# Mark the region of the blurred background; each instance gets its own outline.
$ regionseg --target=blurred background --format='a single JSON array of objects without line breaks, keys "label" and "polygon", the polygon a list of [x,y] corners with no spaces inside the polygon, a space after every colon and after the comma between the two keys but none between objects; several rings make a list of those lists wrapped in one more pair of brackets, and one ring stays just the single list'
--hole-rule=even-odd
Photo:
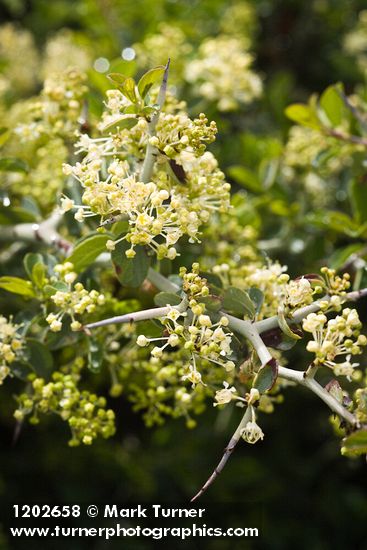
[{"label": "blurred background", "polygon": [[[101,94],[109,87],[104,74],[113,70],[133,74],[138,70],[172,58],[171,82],[194,114],[201,111],[203,99],[187,92],[192,84],[184,58],[201,49],[204,42],[217,37],[238,37],[253,56],[252,72],[263,81],[263,93],[251,103],[245,101],[233,108],[224,101],[206,103],[206,113],[218,123],[219,137],[214,149],[221,166],[231,174],[231,166],[240,164],[249,169],[255,166],[262,154],[261,139],[264,134],[284,143],[291,125],[283,110],[289,103],[306,100],[312,92],[320,92],[331,83],[342,81],[349,92],[364,84],[367,61],[367,18],[362,10],[367,8],[366,0],[261,0],[257,1],[195,0],[184,2],[173,0],[52,0],[1,0],[0,54],[0,91],[10,104],[13,94],[26,98],[39,91],[44,77],[68,56],[87,73],[95,93],[90,98],[91,111],[99,112]],[[41,501],[51,503],[83,502],[94,503],[114,501],[123,503],[162,502],[186,503],[211,473],[238,421],[235,415],[219,414],[211,407],[201,415],[197,429],[187,430],[183,421],[168,420],[163,426],[148,428],[123,397],[110,402],[117,415],[117,433],[111,440],[96,442],[92,447],[68,448],[68,428],[53,417],[36,427],[26,425],[14,445],[13,396],[16,382],[3,391],[0,412],[1,431],[0,480],[1,509],[5,510],[14,502]],[[366,548],[367,486],[366,463],[361,459],[342,458],[325,406],[305,390],[288,388],[274,415],[263,415],[261,425],[266,435],[264,441],[256,446],[240,445],[220,477],[202,499],[202,503],[228,503],[228,520],[241,509],[245,523],[249,524],[253,507],[261,511],[261,536],[256,545],[232,542],[231,548],[318,549]],[[295,239],[284,240],[284,246],[268,253],[288,265],[294,275],[313,270],[335,241],[332,234],[325,242],[313,238],[297,257]],[[14,544],[3,531],[0,535],[0,549],[12,549]],[[232,171],[234,185],[252,186],[248,182]],[[124,542],[118,547],[145,548],[150,544],[136,541],[130,546]],[[93,540],[87,544],[94,549],[115,546]],[[66,541],[65,548],[83,548],[81,542]],[[262,236],[268,239],[273,228],[264,224]],[[297,354],[289,355],[290,366],[297,364]],[[234,68],[233,79],[241,79],[241,72]],[[22,548],[41,548],[27,541]],[[222,541],[212,547],[227,548]],[[250,159],[251,142],[255,152]],[[257,96],[254,81],[253,96]]]}]

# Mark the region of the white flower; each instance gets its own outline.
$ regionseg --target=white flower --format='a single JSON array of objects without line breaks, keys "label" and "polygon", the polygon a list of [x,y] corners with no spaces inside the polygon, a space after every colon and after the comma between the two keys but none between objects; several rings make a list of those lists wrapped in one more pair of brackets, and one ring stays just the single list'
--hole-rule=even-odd
[{"label": "white flower", "polygon": [[149,343],[150,342],[148,338],[147,338],[143,335],[139,335],[136,342],[138,346],[143,347],[147,346]]},{"label": "white flower", "polygon": [[75,204],[73,200],[67,197],[62,197],[60,203],[61,201],[61,209],[64,213],[74,208]]},{"label": "white flower", "polygon": [[263,440],[264,436],[264,434],[261,429],[256,422],[256,421],[253,420],[248,422],[245,427],[241,432],[241,436],[247,443],[254,444],[259,440]]},{"label": "white flower", "polygon": [[196,369],[193,365],[189,364],[189,372],[185,375],[181,377],[183,381],[187,380],[191,382],[192,383],[192,387],[196,387],[194,386],[202,382],[202,378],[201,375]]},{"label": "white flower", "polygon": [[216,391],[215,398],[215,400],[218,402],[213,404],[215,406],[226,404],[230,402],[233,398],[233,394],[237,391],[235,387],[233,387],[229,388],[229,385],[227,381],[223,382],[224,389]]}]

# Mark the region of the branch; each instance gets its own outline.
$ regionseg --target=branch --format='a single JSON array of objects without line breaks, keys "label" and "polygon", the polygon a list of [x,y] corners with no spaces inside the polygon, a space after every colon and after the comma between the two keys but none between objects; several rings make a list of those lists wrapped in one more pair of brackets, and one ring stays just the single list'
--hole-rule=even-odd
[{"label": "branch", "polygon": [[[161,110],[164,104],[166,95],[168,76],[169,69],[170,63],[170,59],[168,59],[158,97],[158,104],[159,108],[153,115],[148,127],[148,131],[149,137],[155,136],[156,125],[157,125]],[[145,158],[143,164],[141,173],[140,178],[142,182],[147,183],[150,181],[155,161],[158,155],[158,149],[155,147],[148,141]]]},{"label": "branch", "polygon": [[299,384],[306,387],[326,403],[331,410],[346,421],[349,424],[356,427],[358,426],[358,421],[354,415],[350,412],[313,378],[307,377],[303,371],[299,371],[279,366],[278,370],[278,374],[281,378],[298,383]]},{"label": "branch", "polygon": [[[308,314],[316,312],[320,310],[320,302],[330,301],[331,296],[327,295],[320,299],[316,301],[309,305],[299,309],[294,312],[289,320],[289,322],[294,324],[298,323],[304,319]],[[279,327],[278,320],[278,316],[276,315],[257,322],[253,324],[256,330],[260,333]],[[346,301],[356,301],[361,298],[367,296],[367,288],[359,290],[350,292],[345,295]]]},{"label": "branch", "polygon": [[87,329],[95,328],[112,324],[129,323],[152,319],[158,319],[166,316],[173,308],[181,313],[187,309],[188,302],[186,297],[176,306],[170,306],[153,308],[145,310],[130,313],[106,319],[85,325],[84,328]]},{"label": "branch", "polygon": [[[292,381],[306,387],[310,390],[328,405],[331,410],[337,414],[347,422],[353,426],[359,425],[354,415],[346,409],[324,388],[315,380],[311,377],[307,377],[305,372],[293,370],[279,365],[278,370],[278,376],[284,379]],[[252,324],[246,321],[242,321],[231,316],[227,315],[230,322],[229,326],[247,338],[252,344],[263,366],[273,359],[272,355],[263,341],[256,329],[256,323]],[[358,293],[349,293],[353,295]]]},{"label": "branch", "polygon": [[57,232],[57,228],[62,218],[62,212],[57,208],[52,213],[49,218],[40,223],[23,223],[12,226],[1,227],[0,236],[0,241],[12,241],[16,240],[26,242],[36,242],[38,241],[47,245],[51,245],[62,251],[66,254],[70,249],[73,246]]},{"label": "branch", "polygon": [[85,325],[84,328],[89,329],[105,326],[112,324],[129,323],[152,319],[156,319],[165,316],[170,311],[170,307],[159,307],[143,310],[109,318],[99,321]]},{"label": "branch", "polygon": [[221,473],[234,450],[241,437],[241,433],[250,419],[251,411],[250,407],[247,407],[241,421],[232,437],[229,442],[219,463],[211,475],[206,482],[195,496],[191,500],[192,503],[201,496],[210,486],[216,479],[220,473]]},{"label": "branch", "polygon": [[326,135],[342,141],[348,142],[353,144],[360,145],[367,147],[367,139],[358,136],[345,134],[337,130],[331,129],[325,129],[325,131]]}]

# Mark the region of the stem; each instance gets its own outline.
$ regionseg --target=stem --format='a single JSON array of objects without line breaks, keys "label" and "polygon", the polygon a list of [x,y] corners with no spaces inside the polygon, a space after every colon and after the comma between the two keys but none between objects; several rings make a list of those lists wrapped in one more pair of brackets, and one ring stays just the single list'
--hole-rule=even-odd
[{"label": "stem", "polygon": [[127,323],[131,323],[140,321],[145,320],[154,319],[158,319],[165,316],[173,309],[175,309],[181,313],[187,309],[187,298],[185,297],[179,305],[175,306],[158,307],[140,311],[128,313],[123,315],[105,319],[97,322],[88,324],[83,327],[87,329],[95,328],[112,324]]},{"label": "stem", "polygon": [[242,418],[240,423],[237,428],[224,451],[224,453],[220,461],[209,478],[199,491],[191,500],[192,503],[201,496],[210,486],[213,483],[224,468],[227,462],[234,450],[241,437],[241,433],[244,428],[250,419],[251,410],[248,406]]},{"label": "stem", "polygon": [[62,214],[59,209],[55,209],[52,213],[49,218],[40,223],[25,223],[17,224],[11,227],[1,227],[0,237],[0,241],[9,241],[16,240],[26,242],[32,242],[39,241],[47,245],[52,245],[61,250],[66,254],[72,246],[69,242],[62,238],[60,234],[56,230],[62,219]]},{"label": "stem", "polygon": [[[164,104],[166,94],[170,59],[168,59],[158,97],[158,109],[153,115],[148,127],[148,133],[150,138],[155,136],[156,125],[157,125],[161,110]],[[152,145],[148,139],[148,144],[146,149],[146,153],[142,168],[140,179],[143,183],[147,183],[150,181],[155,161],[158,155],[158,149]]]},{"label": "stem", "polygon": [[88,329],[95,328],[112,324],[127,323],[131,323],[135,322],[163,317],[169,312],[170,308],[168,307],[161,307],[159,308],[153,308],[145,310],[130,313],[119,316],[109,318],[99,321],[85,325],[84,328]]},{"label": "stem", "polygon": [[345,134],[337,130],[331,129],[326,129],[325,133],[329,136],[339,140],[362,146],[367,147],[367,139],[358,136]]},{"label": "stem", "polygon": [[278,371],[279,377],[299,384],[306,387],[310,390],[328,405],[331,410],[337,414],[347,422],[353,426],[358,426],[358,422],[354,415],[344,408],[342,404],[338,401],[313,378],[305,377],[303,371],[298,371],[284,367],[279,366]]},{"label": "stem", "polygon": [[[304,319],[308,314],[316,312],[320,310],[320,302],[330,301],[330,295],[325,295],[324,297],[316,301],[309,305],[299,309],[295,311],[289,321],[291,323],[298,323]],[[278,320],[278,316],[276,315],[257,322],[253,324],[256,330],[260,333],[279,327]],[[367,288],[359,290],[350,292],[345,295],[346,301],[356,301],[361,298],[367,296]]]}]

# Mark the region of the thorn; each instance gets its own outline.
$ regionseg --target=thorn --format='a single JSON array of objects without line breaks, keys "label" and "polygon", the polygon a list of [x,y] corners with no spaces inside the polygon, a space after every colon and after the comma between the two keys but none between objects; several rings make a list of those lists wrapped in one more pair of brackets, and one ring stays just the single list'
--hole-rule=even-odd
[{"label": "thorn", "polygon": [[23,427],[24,421],[22,420],[17,420],[15,426],[12,441],[12,446],[15,446],[18,441]]}]

